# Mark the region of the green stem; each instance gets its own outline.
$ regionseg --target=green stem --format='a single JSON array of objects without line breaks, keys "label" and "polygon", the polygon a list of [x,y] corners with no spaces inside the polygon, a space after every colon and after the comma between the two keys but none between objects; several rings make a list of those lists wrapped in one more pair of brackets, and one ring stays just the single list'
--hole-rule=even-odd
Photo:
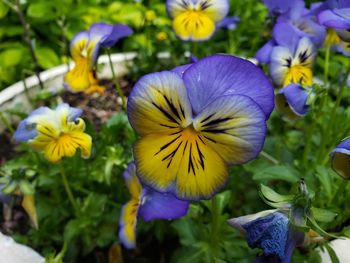
[{"label": "green stem", "polygon": [[122,107],[125,112],[126,109],[126,100],[124,95],[122,91],[116,76],[113,65],[111,58],[111,54],[110,49],[107,49],[108,59],[109,57],[109,63],[111,70],[114,84],[115,84],[118,94],[122,100]]},{"label": "green stem", "polygon": [[220,218],[218,201],[219,201],[217,197],[215,196],[214,196],[211,201],[211,212],[212,216],[211,231],[211,240],[210,240],[212,251],[211,256],[212,254],[212,258],[211,262],[215,262],[216,257],[217,243],[219,240],[218,233],[219,235],[219,218]]},{"label": "green stem", "polygon": [[191,55],[197,58],[201,58],[199,56],[198,46],[198,42],[193,42],[195,41],[191,42],[191,50],[192,48],[191,53]]},{"label": "green stem", "polygon": [[[335,119],[337,110],[340,105],[341,101],[343,97],[344,91],[347,85],[346,83],[347,79],[347,77],[350,73],[350,66],[349,64],[343,80],[338,94],[336,99],[335,104],[330,115],[330,119],[329,120],[328,125],[325,131],[325,135],[323,138],[320,149],[320,155],[319,162],[320,160],[322,164],[325,164],[328,160],[328,148],[327,146],[328,138],[331,138],[332,126]],[[326,152],[326,156],[324,156],[325,154],[325,150]]]},{"label": "green stem", "polygon": [[78,207],[76,203],[70,187],[66,176],[65,170],[63,164],[61,164],[60,167],[60,172],[62,179],[63,184],[64,186],[69,199],[76,213],[78,212]]},{"label": "green stem", "polygon": [[269,154],[263,151],[260,152],[260,157],[264,158],[266,160],[275,165],[278,165],[279,163],[279,161]]},{"label": "green stem", "polygon": [[326,48],[325,59],[324,76],[324,84],[327,85],[328,83],[329,66],[330,50],[331,46],[329,45],[328,44]]},{"label": "green stem", "polygon": [[10,131],[10,132],[12,135],[15,131],[11,124],[10,124],[6,118],[3,114],[4,113],[0,112],[0,118],[1,120],[9,131]]}]

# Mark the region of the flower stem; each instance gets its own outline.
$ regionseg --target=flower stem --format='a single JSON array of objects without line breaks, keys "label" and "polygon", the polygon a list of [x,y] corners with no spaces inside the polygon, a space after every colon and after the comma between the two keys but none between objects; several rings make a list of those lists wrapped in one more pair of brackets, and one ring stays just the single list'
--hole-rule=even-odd
[{"label": "flower stem", "polygon": [[[347,86],[346,81],[347,81],[347,77],[350,73],[350,66],[349,64],[344,77],[344,78],[340,87],[340,89],[336,99],[335,104],[330,115],[330,117],[327,128],[325,130],[325,135],[322,139],[322,141],[320,149],[320,155],[319,162],[320,160],[322,164],[325,164],[328,160],[328,152],[327,146],[328,142],[328,138],[331,138],[332,126],[335,119],[337,110],[340,105],[341,101],[342,100],[345,88]],[[326,156],[323,155],[325,155],[324,150],[326,151]]]},{"label": "flower stem", "polygon": [[13,127],[12,126],[3,114],[4,113],[0,112],[0,118],[2,122],[3,122],[6,127],[10,132],[12,134],[15,132]]},{"label": "flower stem", "polygon": [[23,11],[21,10],[20,1],[18,0],[15,1],[14,5],[9,2],[9,1],[4,0],[2,1],[6,4],[16,12],[18,16],[23,29],[23,36],[25,41],[28,46],[34,67],[35,73],[36,75],[41,89],[44,89],[44,86],[40,76],[40,68],[33,43],[30,33],[30,26],[26,20]]},{"label": "flower stem", "polygon": [[260,157],[264,158],[266,160],[275,165],[278,165],[279,163],[279,161],[269,154],[263,151],[260,152]]},{"label": "flower stem", "polygon": [[126,108],[126,100],[124,95],[122,91],[116,76],[111,58],[111,54],[110,49],[107,49],[107,53],[109,61],[110,68],[112,73],[113,81],[114,83],[118,94],[122,100],[122,107],[125,112]]},{"label": "flower stem", "polygon": [[329,66],[330,51],[331,45],[327,45],[326,49],[325,58],[324,76],[324,84],[327,85],[328,83]]},{"label": "flower stem", "polygon": [[60,172],[62,179],[63,184],[64,186],[69,199],[76,213],[78,212],[78,208],[73,195],[67,179],[65,171],[63,164],[61,164],[60,167]]},{"label": "flower stem", "polygon": [[219,222],[220,214],[218,202],[219,202],[218,198],[215,196],[214,196],[211,201],[211,212],[212,216],[211,229],[211,237],[210,242],[212,251],[211,256],[212,254],[212,258],[211,262],[215,262],[216,256],[216,249],[218,244],[217,243],[219,240],[218,233],[219,235]]}]

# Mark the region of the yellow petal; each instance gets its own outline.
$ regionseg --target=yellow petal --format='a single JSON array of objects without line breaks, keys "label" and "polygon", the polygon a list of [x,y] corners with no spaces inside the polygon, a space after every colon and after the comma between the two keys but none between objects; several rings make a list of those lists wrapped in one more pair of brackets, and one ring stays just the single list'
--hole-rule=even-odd
[{"label": "yellow petal", "polygon": [[177,35],[182,39],[186,40],[190,39],[197,40],[205,40],[209,38],[213,34],[215,30],[215,22],[211,19],[207,15],[200,11],[187,11],[182,13],[175,18],[173,22],[173,27]]},{"label": "yellow petal", "polygon": [[37,212],[36,214],[35,200],[34,195],[26,195],[23,197],[22,206],[26,212],[29,216],[32,222],[36,229],[38,229]]},{"label": "yellow petal", "polygon": [[89,88],[91,84],[90,81],[90,77],[91,71],[92,69],[90,65],[91,61],[90,61],[86,58],[80,58],[76,60],[75,59],[75,64],[74,68],[67,73],[65,77],[65,81],[68,85],[70,89],[76,92],[83,91],[88,88]]},{"label": "yellow petal", "polygon": [[121,227],[119,235],[122,240],[123,238],[123,242],[125,243],[130,247],[135,247],[136,241],[136,235],[135,231],[137,222],[137,215],[140,204],[138,199],[131,199],[128,203],[124,205],[121,215],[120,222]]},{"label": "yellow petal", "polygon": [[74,156],[77,148],[81,148],[82,158],[86,158],[90,157],[91,151],[92,141],[89,135],[79,131],[73,131],[61,134],[57,139],[53,140],[46,146],[45,151],[45,157],[51,162],[55,163],[59,161],[63,157],[70,157]]}]

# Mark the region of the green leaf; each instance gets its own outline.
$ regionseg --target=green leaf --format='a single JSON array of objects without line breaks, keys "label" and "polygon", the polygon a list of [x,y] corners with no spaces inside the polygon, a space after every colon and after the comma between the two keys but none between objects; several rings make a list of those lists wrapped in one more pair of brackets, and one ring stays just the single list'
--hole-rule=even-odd
[{"label": "green leaf", "polygon": [[51,68],[55,66],[60,64],[60,60],[54,51],[54,50],[51,49],[46,47],[39,47],[35,50],[37,56],[38,62],[41,67],[45,69]]},{"label": "green leaf", "polygon": [[27,11],[27,15],[30,17],[43,20],[48,21],[60,16],[60,10],[59,5],[54,2],[42,1],[44,2],[31,3],[28,8]]},{"label": "green leaf", "polygon": [[2,1],[0,1],[0,19],[5,17],[9,10],[9,6],[7,5]]},{"label": "green leaf", "polygon": [[326,195],[330,198],[332,195],[333,191],[332,186],[334,185],[332,182],[332,176],[324,166],[317,166],[316,171],[317,171],[315,174],[325,191]]},{"label": "green leaf", "polygon": [[6,67],[11,67],[15,66],[21,62],[23,51],[22,49],[14,48],[10,48],[12,49],[8,49],[0,53],[0,56],[1,66]]},{"label": "green leaf", "polygon": [[319,234],[326,237],[337,238],[337,239],[341,237],[331,234],[327,233],[326,231],[321,228],[313,218],[309,217],[307,217],[309,221],[311,224],[311,228]]},{"label": "green leaf", "polygon": [[327,223],[333,221],[337,215],[338,214],[331,211],[324,209],[313,207],[312,206],[311,211],[316,221],[324,222]]},{"label": "green leaf", "polygon": [[328,253],[331,259],[332,263],[340,263],[340,262],[335,252],[331,246],[326,242],[324,245],[327,250]]},{"label": "green leaf", "polygon": [[263,184],[261,184],[261,188],[260,189],[261,193],[264,197],[270,201],[275,202],[284,202],[293,200],[294,196],[292,195],[283,195],[279,194],[272,189],[267,186]]},{"label": "green leaf", "polygon": [[299,179],[298,172],[294,169],[288,166],[284,165],[277,165],[275,166],[270,166],[254,174],[253,179],[256,180],[260,181],[267,180],[279,180],[286,181],[291,183],[295,183],[299,181]]}]

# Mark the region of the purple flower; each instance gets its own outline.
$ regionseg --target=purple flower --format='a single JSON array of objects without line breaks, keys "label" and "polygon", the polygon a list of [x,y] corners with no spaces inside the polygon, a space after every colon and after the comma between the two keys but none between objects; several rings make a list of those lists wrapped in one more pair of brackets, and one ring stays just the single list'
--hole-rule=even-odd
[{"label": "purple flower", "polygon": [[240,18],[236,16],[232,17],[226,17],[217,24],[217,28],[225,28],[229,30],[234,30],[237,26],[237,24],[240,20]]},{"label": "purple flower", "polygon": [[208,199],[224,186],[228,178],[228,166],[247,162],[255,158],[260,152],[263,146],[266,134],[266,122],[274,106],[274,99],[273,88],[264,72],[249,61],[226,55],[214,55],[200,60],[183,68],[177,68],[174,72],[166,71],[149,74],[141,78],[134,87],[129,97],[128,106],[128,115],[131,125],[141,137],[134,146],[134,156],[138,173],[143,183],[161,192],[171,192],[181,199],[189,200]]},{"label": "purple flower", "polygon": [[298,117],[303,116],[307,114],[309,110],[309,105],[307,105],[307,101],[310,94],[311,89],[305,88],[298,84],[290,84],[282,89],[280,89],[276,95],[276,108],[285,116],[289,119],[294,119]]},{"label": "purple flower", "polygon": [[330,154],[332,161],[332,167],[335,172],[339,175],[345,179],[350,179],[350,138],[345,138],[340,144],[336,146]]},{"label": "purple flower", "polygon": [[284,87],[291,83],[300,84],[304,84],[308,86],[311,86],[313,82],[312,65],[313,67],[314,59],[316,54],[315,47],[311,40],[307,37],[300,37],[293,27],[288,23],[277,23],[273,32],[274,39],[277,44],[272,49],[270,55],[270,63],[269,70],[273,80],[278,85]]},{"label": "purple flower", "polygon": [[148,187],[143,187],[136,175],[136,168],[134,163],[130,163],[123,175],[126,183],[131,195],[130,201],[123,206],[120,218],[120,222],[119,237],[124,246],[130,249],[136,247],[136,229],[137,219],[140,215],[145,221],[149,221],[157,219],[166,219],[168,220],[178,218],[184,216],[187,212],[189,204],[188,202],[177,199],[173,195],[166,193],[160,193]]},{"label": "purple flower", "polygon": [[237,229],[245,235],[249,246],[252,248],[259,248],[264,251],[264,255],[257,258],[255,262],[274,262],[289,263],[295,247],[301,244],[304,238],[304,234],[295,230],[291,224],[287,216],[283,213],[276,210],[267,210],[254,214],[231,219],[228,222],[230,225]]},{"label": "purple flower", "polygon": [[334,0],[332,1],[328,1],[323,5],[321,7],[317,16],[318,22],[322,25],[332,28],[336,29],[339,36],[342,40],[349,42],[350,40],[350,0],[340,0],[338,1]]}]

